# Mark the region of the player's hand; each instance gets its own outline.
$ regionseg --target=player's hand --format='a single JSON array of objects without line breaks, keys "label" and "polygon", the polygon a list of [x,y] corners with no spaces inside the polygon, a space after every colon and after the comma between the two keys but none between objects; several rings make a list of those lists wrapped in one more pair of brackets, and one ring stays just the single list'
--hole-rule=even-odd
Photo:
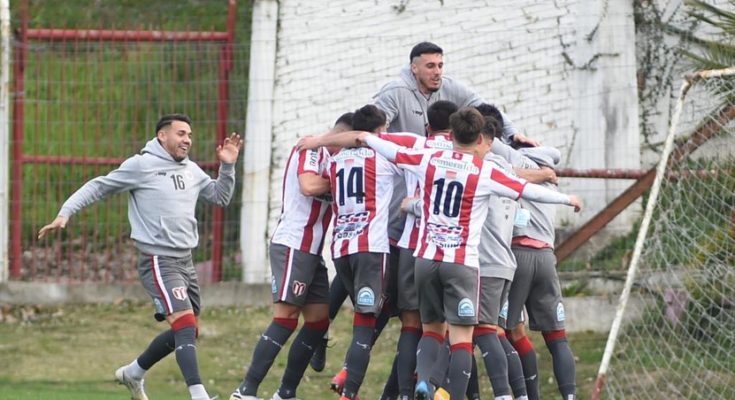
[{"label": "player's hand", "polygon": [[532,147],[537,147],[541,145],[542,144],[538,141],[530,138],[520,133],[518,133],[513,136],[513,141],[518,143],[520,144],[524,144],[528,145]]},{"label": "player's hand", "polygon": [[551,168],[547,167],[541,167],[541,170],[546,173],[546,182],[549,182],[555,185],[558,184],[559,179],[555,172],[555,170]]},{"label": "player's hand", "polygon": [[316,149],[322,146],[320,136],[310,135],[305,136],[299,139],[296,145],[297,150],[301,151],[302,150],[311,150]]},{"label": "player's hand", "polygon": [[359,133],[356,140],[357,140],[357,145],[360,146],[367,146],[366,138],[371,135],[373,135],[371,133],[366,131],[363,131]]},{"label": "player's hand", "polygon": [[407,197],[402,200],[400,205],[400,209],[403,214],[407,213],[411,210],[412,204],[412,202],[417,198],[413,197]]},{"label": "player's hand", "polygon": [[580,198],[578,196],[574,195],[569,195],[570,203],[571,206],[574,207],[574,211],[576,212],[580,212],[582,208],[582,202]]},{"label": "player's hand", "polygon": [[233,132],[230,136],[224,140],[223,144],[218,146],[216,149],[216,154],[221,163],[232,164],[236,162],[239,154],[240,149],[242,148],[243,142],[239,134]]},{"label": "player's hand", "polygon": [[42,239],[48,232],[58,229],[65,229],[68,219],[62,216],[57,216],[51,223],[45,226],[40,229],[38,235],[38,239]]}]

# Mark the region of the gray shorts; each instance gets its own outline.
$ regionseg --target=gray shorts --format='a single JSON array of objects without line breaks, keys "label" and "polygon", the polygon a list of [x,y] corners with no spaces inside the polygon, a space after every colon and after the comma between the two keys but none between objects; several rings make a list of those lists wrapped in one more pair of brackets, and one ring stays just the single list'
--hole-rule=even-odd
[{"label": "gray shorts", "polygon": [[306,304],[321,303],[325,304],[329,302],[329,284],[327,270],[322,257],[295,249],[279,244],[271,243],[269,251],[272,276],[272,299],[274,303],[281,302],[302,307]]},{"label": "gray shorts", "polygon": [[498,325],[499,321],[499,316],[501,308],[506,301],[511,284],[511,281],[502,278],[488,277],[480,277],[480,308],[478,320],[480,324]]},{"label": "gray shorts", "polygon": [[415,311],[419,309],[418,300],[418,296],[414,278],[415,274],[415,264],[416,258],[413,256],[414,250],[401,248],[399,258],[397,275],[398,283],[398,303],[397,303],[399,311]]},{"label": "gray shorts", "polygon": [[396,246],[391,245],[386,274],[385,291],[385,304],[386,306],[383,311],[388,313],[390,317],[399,315],[398,300],[399,302],[398,280],[399,260],[400,248]]},{"label": "gray shorts", "polygon": [[422,323],[429,323],[443,321],[456,325],[476,325],[478,320],[478,313],[479,269],[460,264],[434,261],[418,257],[415,263],[415,282],[418,294],[419,309]]},{"label": "gray shorts", "polygon": [[188,310],[192,310],[196,316],[200,314],[200,290],[196,272],[190,255],[183,257],[158,256],[139,253],[138,271],[141,283],[153,300],[155,311],[154,318],[159,321],[163,321],[169,315],[176,312]]},{"label": "gray shorts", "polygon": [[507,325],[510,329],[522,321],[522,311],[525,304],[528,315],[530,329],[536,331],[550,331],[564,329],[565,313],[561,293],[560,285],[556,269],[556,258],[552,249],[535,249],[520,247],[513,247],[513,251],[517,261],[517,269],[508,296],[508,312]]},{"label": "gray shorts", "polygon": [[333,259],[338,278],[341,279],[353,302],[355,312],[378,315],[382,308],[385,297],[388,254],[382,253],[358,253]]}]

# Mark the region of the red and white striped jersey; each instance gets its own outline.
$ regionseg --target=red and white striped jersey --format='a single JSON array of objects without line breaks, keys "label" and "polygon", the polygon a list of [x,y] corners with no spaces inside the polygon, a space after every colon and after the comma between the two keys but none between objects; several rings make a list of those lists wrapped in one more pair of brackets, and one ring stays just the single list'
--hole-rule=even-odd
[{"label": "red and white striped jersey", "polygon": [[330,158],[329,165],[329,176],[332,190],[334,219],[333,223],[332,254],[334,259],[352,254],[366,252],[389,253],[388,226],[389,206],[393,191],[393,175],[400,172],[395,165],[368,147],[358,147],[356,148],[345,148]]},{"label": "red and white striped jersey", "polygon": [[488,204],[491,194],[516,199],[520,197],[526,182],[525,180],[508,176],[490,162],[469,154],[445,150],[426,149],[420,150],[407,150],[398,150],[395,161],[397,165],[418,177],[421,188],[423,218],[420,225],[419,240],[415,256],[428,259],[479,267],[478,249],[482,228],[488,213]]},{"label": "red and white striped jersey", "polygon": [[324,148],[313,150],[303,150],[299,151],[294,147],[289,155],[284,172],[282,194],[282,208],[278,223],[271,239],[272,243],[281,244],[305,252],[316,255],[321,254],[324,242],[325,233],[331,220],[331,195],[328,191],[325,195],[316,197],[306,196],[300,192],[299,175],[306,173],[311,173],[321,176],[326,176],[329,155]]},{"label": "red and white striped jersey", "polygon": [[[401,146],[414,149],[432,149],[449,150],[453,149],[453,144],[450,138],[444,135],[438,135],[430,137],[421,137],[411,134],[398,134],[393,133],[379,135],[380,138],[394,143]],[[420,223],[420,219],[411,213],[407,213],[405,222],[401,236],[397,244],[399,247],[407,249],[416,249],[418,243]],[[405,179],[407,197],[420,197],[421,189],[417,175],[412,174],[406,174]]]}]

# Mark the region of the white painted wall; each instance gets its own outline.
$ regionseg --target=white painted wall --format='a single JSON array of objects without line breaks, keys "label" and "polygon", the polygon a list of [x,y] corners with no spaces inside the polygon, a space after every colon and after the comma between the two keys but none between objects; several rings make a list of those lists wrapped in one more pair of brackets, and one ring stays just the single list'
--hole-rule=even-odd
[{"label": "white painted wall", "polygon": [[[367,103],[382,85],[397,76],[413,45],[424,40],[434,41],[445,49],[445,73],[463,81],[506,112],[523,132],[561,150],[564,155],[563,166],[582,168],[639,168],[638,106],[636,88],[635,38],[631,0],[560,0],[552,2],[484,0],[408,2],[402,12],[398,10],[399,1],[307,0],[281,0],[280,4],[272,108],[272,150],[268,234],[273,230],[280,209],[281,181],[285,158],[298,137],[326,130],[339,115]],[[562,182],[564,190],[576,192],[585,198],[588,207],[581,216],[560,212],[558,224],[578,225],[597,212],[629,182],[610,182],[575,179]],[[626,220],[617,223],[619,228],[630,226]]]}]

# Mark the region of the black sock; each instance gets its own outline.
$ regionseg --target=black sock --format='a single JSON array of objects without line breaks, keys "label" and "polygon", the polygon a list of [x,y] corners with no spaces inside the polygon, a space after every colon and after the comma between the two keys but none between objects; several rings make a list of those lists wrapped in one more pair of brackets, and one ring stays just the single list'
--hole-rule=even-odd
[{"label": "black sock", "polygon": [[498,338],[496,328],[478,327],[475,330],[474,340],[480,349],[483,358],[487,373],[491,383],[495,397],[510,395],[511,391],[508,381],[508,367],[505,352]]},{"label": "black sock", "polygon": [[480,393],[478,373],[477,363],[473,352],[471,359],[472,366],[471,375],[468,381],[466,393],[468,399],[473,400],[480,400],[479,392]]},{"label": "black sock", "polygon": [[537,362],[537,356],[532,343],[526,335],[521,338],[511,343],[518,353],[522,365],[527,393],[529,400],[539,400],[539,382]]},{"label": "black sock", "polygon": [[499,338],[505,352],[508,365],[508,380],[515,398],[522,397],[527,395],[523,370],[520,359],[517,352],[510,343],[505,335],[500,335]]},{"label": "black sock", "polygon": [[[436,356],[435,362],[433,367],[431,367],[431,372],[430,381],[437,387],[447,387],[446,382],[448,369],[450,358],[450,346],[448,340],[444,339],[441,344]],[[417,356],[417,369],[419,364],[419,360]]]},{"label": "black sock", "polygon": [[318,346],[329,326],[329,319],[322,320],[324,321],[310,322],[306,322],[301,329],[292,344],[289,351],[287,364],[278,393],[283,398],[290,398],[295,397],[296,390],[310,361],[316,347]]},{"label": "black sock", "polygon": [[442,347],[444,347],[444,337],[435,333],[424,331],[422,336],[417,345],[417,356],[416,365],[417,379],[420,381],[426,381],[437,387],[441,386],[444,376],[444,372],[434,370],[438,363],[442,363],[439,359]]},{"label": "black sock", "polygon": [[202,383],[199,373],[196,352],[196,326],[187,326],[174,331],[175,347],[175,353],[177,362],[187,385],[188,386],[196,385]]},{"label": "black sock", "polygon": [[574,399],[576,395],[576,383],[575,378],[576,370],[574,357],[567,340],[564,329],[559,331],[543,332],[546,345],[552,356],[554,373],[557,383],[559,391],[564,399]]},{"label": "black sock", "polygon": [[416,354],[418,343],[420,339],[420,329],[411,327],[404,327],[401,331],[397,345],[396,359],[398,364],[397,367],[397,375],[400,395],[412,395],[414,391],[414,382],[416,366]]},{"label": "black sock", "polygon": [[273,318],[273,320],[261,337],[256,346],[253,353],[251,364],[242,383],[239,388],[241,394],[253,396],[257,394],[258,387],[264,378],[281,349],[295,329],[298,323],[298,319],[280,318]]},{"label": "black sock", "polygon": [[471,375],[472,364],[471,360],[472,348],[472,343],[456,343],[451,346],[451,353],[448,371],[448,378],[449,384],[448,391],[450,394],[450,399],[462,399],[466,392],[469,379]]},{"label": "black sock", "polygon": [[398,358],[397,354],[394,358],[390,374],[387,380],[380,398],[382,400],[394,400],[399,394],[399,388],[397,371],[398,363]]},{"label": "black sock", "polygon": [[353,336],[350,348],[346,360],[347,376],[342,394],[348,398],[353,399],[359,390],[364,378],[370,359],[370,353],[373,341],[375,325],[375,317],[371,314],[354,313]]},{"label": "black sock", "polygon": [[137,359],[138,365],[142,368],[146,370],[150,369],[156,363],[171,353],[175,348],[174,331],[170,329],[161,333],[153,339],[146,349]]}]

